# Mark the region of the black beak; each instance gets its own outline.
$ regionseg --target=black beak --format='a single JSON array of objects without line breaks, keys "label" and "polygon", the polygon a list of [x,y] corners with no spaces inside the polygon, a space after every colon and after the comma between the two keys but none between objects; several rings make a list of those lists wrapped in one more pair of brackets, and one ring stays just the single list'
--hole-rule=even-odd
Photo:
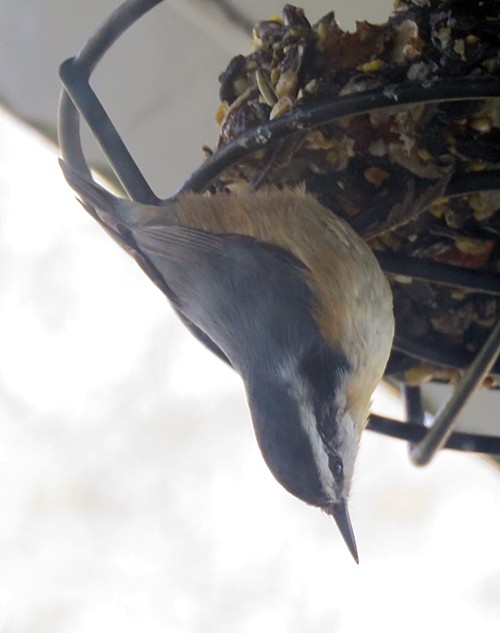
[{"label": "black beak", "polygon": [[332,506],[328,509],[328,513],[332,515],[343,538],[348,548],[356,563],[359,564],[359,561],[356,543],[354,534],[348,511],[347,503],[345,501]]}]

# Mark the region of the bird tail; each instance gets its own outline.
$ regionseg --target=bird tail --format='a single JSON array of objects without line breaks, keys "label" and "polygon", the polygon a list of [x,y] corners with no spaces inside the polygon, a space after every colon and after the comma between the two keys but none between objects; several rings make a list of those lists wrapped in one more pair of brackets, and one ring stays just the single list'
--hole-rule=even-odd
[{"label": "bird tail", "polygon": [[61,159],[58,160],[66,180],[71,187],[78,195],[84,207],[88,209],[89,206],[95,207],[96,210],[103,211],[111,215],[115,215],[121,199],[115,196],[86,176],[72,168],[69,164]]},{"label": "bird tail", "polygon": [[168,222],[169,213],[175,203],[167,200],[163,205],[147,205],[131,200],[115,196],[90,178],[71,167],[67,162],[59,158],[59,164],[68,183],[78,195],[82,205],[94,218],[114,232],[120,232],[119,226],[124,226],[130,228],[143,225],[149,221],[158,220]]}]

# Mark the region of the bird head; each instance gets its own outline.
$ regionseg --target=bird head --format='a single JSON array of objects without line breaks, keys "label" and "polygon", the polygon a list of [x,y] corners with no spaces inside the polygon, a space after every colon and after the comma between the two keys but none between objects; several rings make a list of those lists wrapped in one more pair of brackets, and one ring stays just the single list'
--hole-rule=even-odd
[{"label": "bird head", "polygon": [[334,519],[345,542],[354,559],[358,562],[356,543],[348,512],[348,499],[361,430],[364,423],[353,420],[349,406],[347,385],[351,374],[350,366],[344,354],[338,350],[328,350],[321,345],[283,364],[279,364],[267,371],[261,367],[257,375],[247,381],[248,399],[258,443],[265,461],[275,478],[288,492],[309,504],[320,508]]}]

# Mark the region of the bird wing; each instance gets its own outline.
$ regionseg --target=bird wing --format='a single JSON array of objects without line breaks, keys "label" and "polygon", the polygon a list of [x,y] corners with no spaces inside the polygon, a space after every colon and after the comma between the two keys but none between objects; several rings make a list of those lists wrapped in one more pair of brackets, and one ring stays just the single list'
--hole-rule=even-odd
[{"label": "bird wing", "polygon": [[[305,267],[298,259],[281,248],[249,236],[233,234],[213,234],[197,229],[162,224],[131,228],[131,235],[138,249],[159,273],[171,293],[169,297],[182,316],[227,355],[232,364],[244,344],[262,335],[277,340],[283,335],[283,316],[287,316],[287,327],[296,327],[300,332],[306,329],[306,320],[310,328],[311,294],[303,274]],[[257,348],[260,341],[254,341]]]},{"label": "bird wing", "polygon": [[[141,250],[135,241],[130,229],[120,220],[118,211],[120,206],[128,205],[131,209],[135,204],[138,211],[142,212],[146,207],[138,203],[118,198],[64,161],[60,159],[59,164],[68,183],[79,196],[79,201],[85,209],[118,244],[130,255],[153,282],[170,300],[183,322],[193,334],[199,340],[221,359],[230,364],[229,360],[219,347],[184,314],[180,309],[176,298],[150,260]],[[100,216],[103,210],[105,215]]]},{"label": "bird wing", "polygon": [[195,336],[223,360],[233,364],[227,353],[239,348],[243,332],[248,342],[251,334],[266,332],[268,336],[278,338],[282,334],[284,313],[299,329],[310,316],[310,291],[301,272],[305,266],[287,250],[245,235],[227,234],[218,235],[193,228],[169,224],[169,210],[118,198],[61,160],[61,167],[68,182],[79,195],[83,205],[103,227],[135,260],[143,270],[170,300],[185,324]]}]

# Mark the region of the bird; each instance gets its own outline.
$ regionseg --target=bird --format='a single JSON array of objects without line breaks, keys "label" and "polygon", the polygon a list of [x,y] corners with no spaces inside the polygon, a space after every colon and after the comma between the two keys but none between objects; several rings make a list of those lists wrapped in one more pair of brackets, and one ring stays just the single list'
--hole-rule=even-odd
[{"label": "bird", "polygon": [[391,288],[371,249],[355,231],[302,186],[262,188],[254,191],[180,194],[157,204],[145,204],[115,195],[60,159],[63,174],[83,205],[103,227],[131,255],[164,293],[192,333],[242,377],[256,439],[263,457],[273,476],[289,493],[332,516],[355,562],[360,562],[348,506],[356,456],[369,413],[373,391],[383,375],[395,334]]}]

